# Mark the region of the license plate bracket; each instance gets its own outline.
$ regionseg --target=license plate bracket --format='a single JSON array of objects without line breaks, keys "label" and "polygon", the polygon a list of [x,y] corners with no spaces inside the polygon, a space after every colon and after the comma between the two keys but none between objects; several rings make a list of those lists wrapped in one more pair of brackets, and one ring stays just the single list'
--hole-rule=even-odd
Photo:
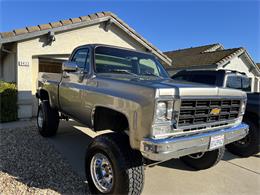
[{"label": "license plate bracket", "polygon": [[219,148],[223,146],[224,146],[224,134],[219,135],[213,136],[210,138],[210,142],[209,149],[212,150]]}]

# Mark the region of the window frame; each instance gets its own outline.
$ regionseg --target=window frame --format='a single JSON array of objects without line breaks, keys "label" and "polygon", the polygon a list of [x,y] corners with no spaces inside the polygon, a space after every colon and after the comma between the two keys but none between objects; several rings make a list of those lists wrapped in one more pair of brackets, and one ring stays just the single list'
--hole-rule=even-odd
[{"label": "window frame", "polygon": [[[75,50],[71,56],[72,57],[68,60],[71,62],[75,62],[75,63],[78,67],[80,70],[84,70],[88,71],[90,70],[91,62],[90,53],[90,49],[87,47],[81,47],[83,48],[79,48]],[[74,58],[80,50],[86,50],[87,52],[87,56],[86,54],[84,66],[83,68],[78,66],[76,62],[72,60],[74,59]],[[88,62],[87,64],[87,60],[89,57],[89,64]],[[88,68],[86,65],[88,64]]]},{"label": "window frame", "polygon": [[[160,74],[163,74],[159,77],[167,78],[171,78],[170,77],[168,73],[160,62],[157,57],[152,54],[144,52],[137,51],[129,49],[117,47],[110,47],[103,45],[98,45],[94,47],[92,55],[93,71],[94,74],[99,74],[99,72],[97,72],[96,67],[96,58],[95,60],[96,49],[100,47],[116,49],[124,50],[132,52],[143,53],[147,55],[150,55],[154,57],[155,58],[155,62],[157,66],[157,68]],[[160,64],[157,64],[158,63]]]}]

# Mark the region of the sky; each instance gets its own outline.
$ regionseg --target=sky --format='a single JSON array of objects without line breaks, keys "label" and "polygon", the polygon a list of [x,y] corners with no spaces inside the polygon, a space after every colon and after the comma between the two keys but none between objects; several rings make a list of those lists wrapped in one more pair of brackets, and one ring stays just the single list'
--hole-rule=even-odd
[{"label": "sky", "polygon": [[109,11],[113,12],[124,21],[150,42],[162,51],[167,51],[209,44],[218,43],[222,44],[225,48],[230,48],[245,47],[255,62],[260,62],[260,0],[231,0],[227,1],[221,0],[178,0],[145,0],[141,1],[135,0],[83,0],[33,0],[29,1],[21,0],[0,0],[0,32],[10,31],[14,29],[57,21],[70,18],[82,16],[101,11]]}]

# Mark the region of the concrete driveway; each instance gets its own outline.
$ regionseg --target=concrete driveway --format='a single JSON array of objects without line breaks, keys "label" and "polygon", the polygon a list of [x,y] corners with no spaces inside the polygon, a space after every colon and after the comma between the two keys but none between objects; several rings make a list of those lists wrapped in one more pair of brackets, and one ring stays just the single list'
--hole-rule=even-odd
[{"label": "concrete driveway", "polygon": [[[159,194],[260,194],[260,154],[247,158],[240,158],[227,152],[226,153],[223,160],[216,166],[210,169],[201,171],[195,171],[185,165],[179,160],[173,160],[163,163],[152,168],[146,168],[145,183],[143,193],[144,195]],[[84,158],[86,147],[90,143],[91,139],[97,135],[77,122],[71,121],[68,122],[62,121],[59,128],[58,134],[53,138],[47,138],[56,148],[69,162],[75,171],[80,175],[84,176]]]}]

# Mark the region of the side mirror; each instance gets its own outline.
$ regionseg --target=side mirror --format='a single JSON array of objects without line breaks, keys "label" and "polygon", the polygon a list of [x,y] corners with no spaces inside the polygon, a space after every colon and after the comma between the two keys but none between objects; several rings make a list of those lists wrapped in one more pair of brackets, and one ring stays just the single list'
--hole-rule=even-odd
[{"label": "side mirror", "polygon": [[75,62],[67,61],[65,62],[63,62],[62,67],[62,69],[63,71],[74,72],[78,70],[78,67],[76,63]]}]

